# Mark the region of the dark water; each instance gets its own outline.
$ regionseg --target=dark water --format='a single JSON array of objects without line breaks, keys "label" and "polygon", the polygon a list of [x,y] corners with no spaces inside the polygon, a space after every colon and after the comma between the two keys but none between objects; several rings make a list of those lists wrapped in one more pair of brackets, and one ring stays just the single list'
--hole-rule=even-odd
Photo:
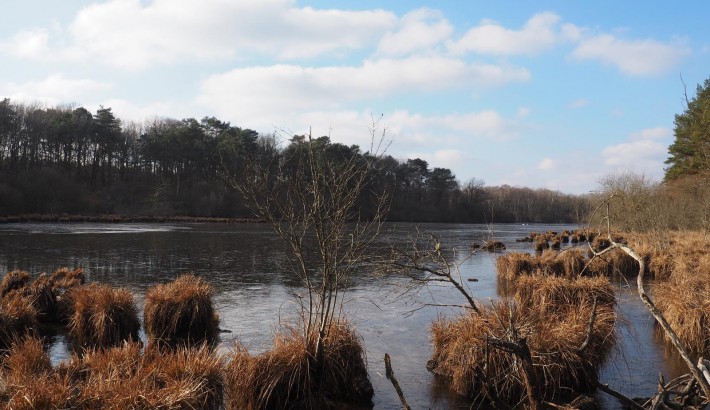
[{"label": "dark water", "polygon": [[[16,269],[26,270],[35,275],[62,267],[83,267],[91,280],[126,287],[133,291],[140,308],[146,288],[156,283],[170,280],[182,273],[193,272],[206,278],[215,288],[215,300],[221,319],[221,327],[232,332],[223,336],[223,350],[237,338],[255,352],[268,349],[273,331],[281,325],[293,322],[296,309],[292,293],[302,291],[299,282],[289,274],[282,244],[266,224],[221,225],[217,224],[119,224],[76,223],[72,224],[0,224],[0,272]],[[403,279],[383,279],[361,274],[351,280],[353,286],[346,295],[346,313],[364,339],[370,375],[375,391],[375,409],[400,409],[401,405],[389,381],[385,379],[383,357],[386,352],[391,355],[395,372],[410,405],[416,409],[439,409],[470,408],[468,404],[454,396],[426,370],[425,365],[431,354],[429,334],[430,323],[441,315],[456,315],[455,308],[421,308],[426,303],[459,304],[465,301],[450,287],[431,287],[411,290],[403,296],[411,284]],[[630,396],[649,396],[655,391],[659,370],[669,379],[685,371],[674,352],[655,335],[653,322],[636,295],[634,286],[619,280],[617,284],[621,313],[628,325],[620,327],[621,341],[615,354],[602,369],[600,380]],[[494,254],[483,252],[463,261],[471,243],[489,237],[489,228],[483,225],[445,224],[420,224],[420,230],[435,233],[447,250],[458,249],[463,279],[476,278],[478,282],[470,283],[473,296],[483,302],[498,297]],[[493,235],[508,245],[508,251],[531,251],[531,245],[513,241],[532,231],[562,230],[575,227],[556,225],[495,225]],[[416,226],[412,224],[387,225],[387,233],[380,238],[381,243],[406,241],[414,233]],[[68,356],[60,335],[50,352],[55,362]],[[605,408],[619,408],[618,403],[600,394],[599,398]]]}]

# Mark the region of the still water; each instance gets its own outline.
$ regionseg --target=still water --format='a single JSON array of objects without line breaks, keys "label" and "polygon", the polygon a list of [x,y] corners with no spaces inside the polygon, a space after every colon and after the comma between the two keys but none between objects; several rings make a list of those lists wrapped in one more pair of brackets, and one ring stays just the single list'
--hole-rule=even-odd
[{"label": "still water", "polygon": [[[274,329],[293,321],[296,306],[293,294],[302,292],[299,281],[289,274],[283,244],[266,224],[103,224],[99,223],[43,224],[0,224],[0,272],[16,269],[26,270],[35,276],[41,272],[51,272],[63,266],[84,268],[90,280],[128,288],[133,292],[141,310],[146,289],[156,283],[168,281],[183,273],[192,272],[205,278],[215,289],[215,301],[221,320],[221,328],[232,332],[223,334],[221,348],[226,350],[236,339],[247,345],[252,353],[268,349]],[[469,404],[453,395],[427,371],[425,365],[431,354],[429,324],[438,317],[457,315],[456,308],[423,307],[427,304],[461,304],[465,301],[450,287],[432,287],[410,290],[409,282],[401,278],[382,278],[361,274],[352,279],[345,306],[346,314],[364,340],[370,377],[375,390],[375,409],[400,409],[401,404],[389,381],[384,378],[383,354],[390,353],[395,373],[410,405],[415,409],[448,409],[469,408]],[[616,279],[620,313],[626,324],[619,329],[621,337],[616,351],[602,369],[600,380],[632,397],[649,396],[655,391],[660,370],[668,379],[685,372],[675,353],[655,335],[653,321],[637,297],[633,283],[628,284],[622,279]],[[463,261],[474,241],[480,242],[491,235],[488,226],[465,224],[419,224],[419,231],[434,233],[447,250],[458,249],[463,279],[477,278],[478,282],[469,282],[474,297],[483,303],[498,297],[495,263],[496,254],[481,252]],[[532,251],[532,244],[514,242],[532,231],[575,229],[573,225],[493,225],[493,237],[506,243],[509,251]],[[379,239],[380,246],[406,241],[416,232],[417,224],[389,224]],[[60,334],[50,351],[54,362],[67,358],[66,347]],[[620,407],[616,401],[598,393],[603,408],[613,409]]]}]

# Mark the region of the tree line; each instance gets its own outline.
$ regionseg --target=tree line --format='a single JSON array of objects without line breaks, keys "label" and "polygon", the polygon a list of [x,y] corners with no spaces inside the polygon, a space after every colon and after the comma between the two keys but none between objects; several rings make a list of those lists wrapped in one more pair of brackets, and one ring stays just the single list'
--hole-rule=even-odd
[{"label": "tree line", "polygon": [[[120,121],[108,107],[101,107],[93,113],[83,107],[59,106],[49,108],[36,104],[18,103],[6,98],[0,102],[0,216],[34,213],[51,214],[117,214],[128,215],[230,217],[248,218],[253,216],[242,197],[225,182],[224,175],[237,179],[244,177],[244,168],[249,160],[258,157],[276,158],[286,165],[304,144],[316,144],[317,151],[333,160],[369,156],[360,147],[333,142],[326,136],[310,139],[303,136],[294,136],[283,142],[274,134],[260,134],[254,130],[238,127],[213,117],[181,119],[155,118],[142,122]],[[378,157],[368,172],[369,192],[389,192],[391,202],[388,221],[446,222],[581,222],[589,209],[589,198],[545,189],[534,189],[506,186],[487,186],[477,178],[461,184],[449,168],[432,167],[420,158],[402,160],[389,156]],[[366,216],[370,201],[364,196],[359,204]]]}]

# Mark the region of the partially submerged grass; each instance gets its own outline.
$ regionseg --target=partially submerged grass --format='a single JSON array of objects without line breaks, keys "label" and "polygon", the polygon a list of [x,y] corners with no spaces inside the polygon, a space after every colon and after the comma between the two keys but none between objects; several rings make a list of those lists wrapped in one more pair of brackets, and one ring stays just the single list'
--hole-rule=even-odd
[{"label": "partially submerged grass", "polygon": [[12,270],[14,271],[7,272],[0,284],[0,297],[5,297],[9,292],[20,290],[29,284],[31,280],[29,273],[25,271],[17,270]]},{"label": "partially submerged grass", "polygon": [[0,394],[7,408],[16,409],[57,408],[106,409],[221,409],[223,401],[223,368],[221,360],[208,348],[180,349],[168,353],[149,351],[142,353],[139,343],[127,343],[122,346],[88,352],[81,357],[74,355],[69,362],[52,368],[39,340],[29,339],[12,348],[1,377],[8,382],[4,392]]},{"label": "partially submerged grass", "polygon": [[107,285],[92,284],[72,289],[66,296],[72,303],[71,315],[69,319],[69,333],[74,342],[85,348],[89,348],[117,346],[128,340],[137,341],[140,327],[137,310],[131,293],[125,289],[114,289]]},{"label": "partially submerged grass", "polygon": [[[653,289],[653,295],[657,306],[678,336],[684,347],[690,351],[705,357],[710,356],[710,279],[698,277],[692,277],[682,281],[673,281],[656,285]],[[668,335],[664,332],[664,337],[668,340]]]},{"label": "partially submerged grass", "polygon": [[527,253],[509,253],[498,257],[496,263],[498,276],[508,280],[515,280],[517,277],[537,273],[556,276],[563,276],[571,278],[577,277],[582,271],[585,265],[585,261],[583,253],[579,248],[569,248],[561,252],[550,250],[535,255],[531,255]]},{"label": "partially submerged grass", "polygon": [[329,333],[324,342],[325,347],[322,368],[319,369],[314,358],[315,346],[315,336],[306,341],[302,334],[294,330],[285,331],[275,336],[272,349],[259,355],[250,355],[243,346],[238,345],[232,350],[227,368],[227,409],[335,408],[341,403],[371,406],[373,389],[368,378],[362,342],[347,323],[334,323],[331,327]]},{"label": "partially submerged grass", "polygon": [[614,327],[616,319],[613,304],[598,303],[595,324],[587,347],[580,355],[577,351],[586,339],[589,320],[593,309],[593,298],[586,295],[573,305],[557,304],[553,301],[547,301],[544,309],[536,308],[531,301],[525,300],[521,303],[499,301],[482,308],[480,314],[468,313],[453,320],[440,319],[432,325],[434,353],[429,367],[436,373],[450,378],[453,390],[471,399],[486,401],[481,396],[484,383],[499,398],[513,405],[523,400],[525,392],[519,359],[510,353],[494,348],[489,342],[490,338],[507,339],[513,329],[526,340],[532,354],[533,366],[544,397],[552,400],[572,391],[581,392],[590,388],[590,377],[597,377],[589,373],[597,370],[614,344]]},{"label": "partially submerged grass", "polygon": [[38,321],[37,316],[37,311],[32,305],[30,298],[18,292],[11,292],[0,300],[0,350],[4,350],[10,347],[15,340],[27,334],[34,334],[37,330]]},{"label": "partially submerged grass", "polygon": [[85,274],[82,268],[71,269],[64,267],[55,271],[51,276],[49,280],[51,284],[52,293],[56,296],[56,319],[62,323],[67,323],[72,313],[72,302],[68,299],[67,294],[71,289],[85,285],[86,279]]},{"label": "partially submerged grass", "polygon": [[212,288],[205,280],[193,275],[182,275],[172,282],[151,287],[146,293],[145,300],[144,320],[146,332],[151,341],[162,347],[174,347],[206,344],[215,345],[218,340],[219,330],[219,318],[212,304]]}]

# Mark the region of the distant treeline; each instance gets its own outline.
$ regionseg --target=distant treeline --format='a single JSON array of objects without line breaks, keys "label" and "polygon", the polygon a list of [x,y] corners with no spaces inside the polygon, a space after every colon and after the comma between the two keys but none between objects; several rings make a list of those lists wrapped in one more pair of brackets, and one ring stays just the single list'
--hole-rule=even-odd
[{"label": "distant treeline", "polygon": [[[239,179],[246,159],[264,150],[286,157],[295,145],[304,143],[304,137],[294,136],[283,147],[274,135],[261,135],[255,131],[236,127],[210,116],[201,120],[157,118],[140,123],[123,122],[114,116],[111,109],[102,107],[93,113],[82,107],[63,106],[50,108],[13,102],[6,98],[0,102],[0,216],[34,213],[41,214],[103,214],[248,218],[252,215],[241,196],[222,179],[224,171]],[[388,220],[428,222],[580,222],[589,211],[589,198],[547,190],[505,186],[489,187],[477,178],[461,185],[450,169],[430,168],[426,161],[419,159],[400,160],[385,155],[370,170],[372,183],[386,188],[393,198]],[[312,140],[334,156],[370,156],[358,147],[331,142],[327,136]],[[367,201],[363,199],[363,208],[366,213]]]}]

